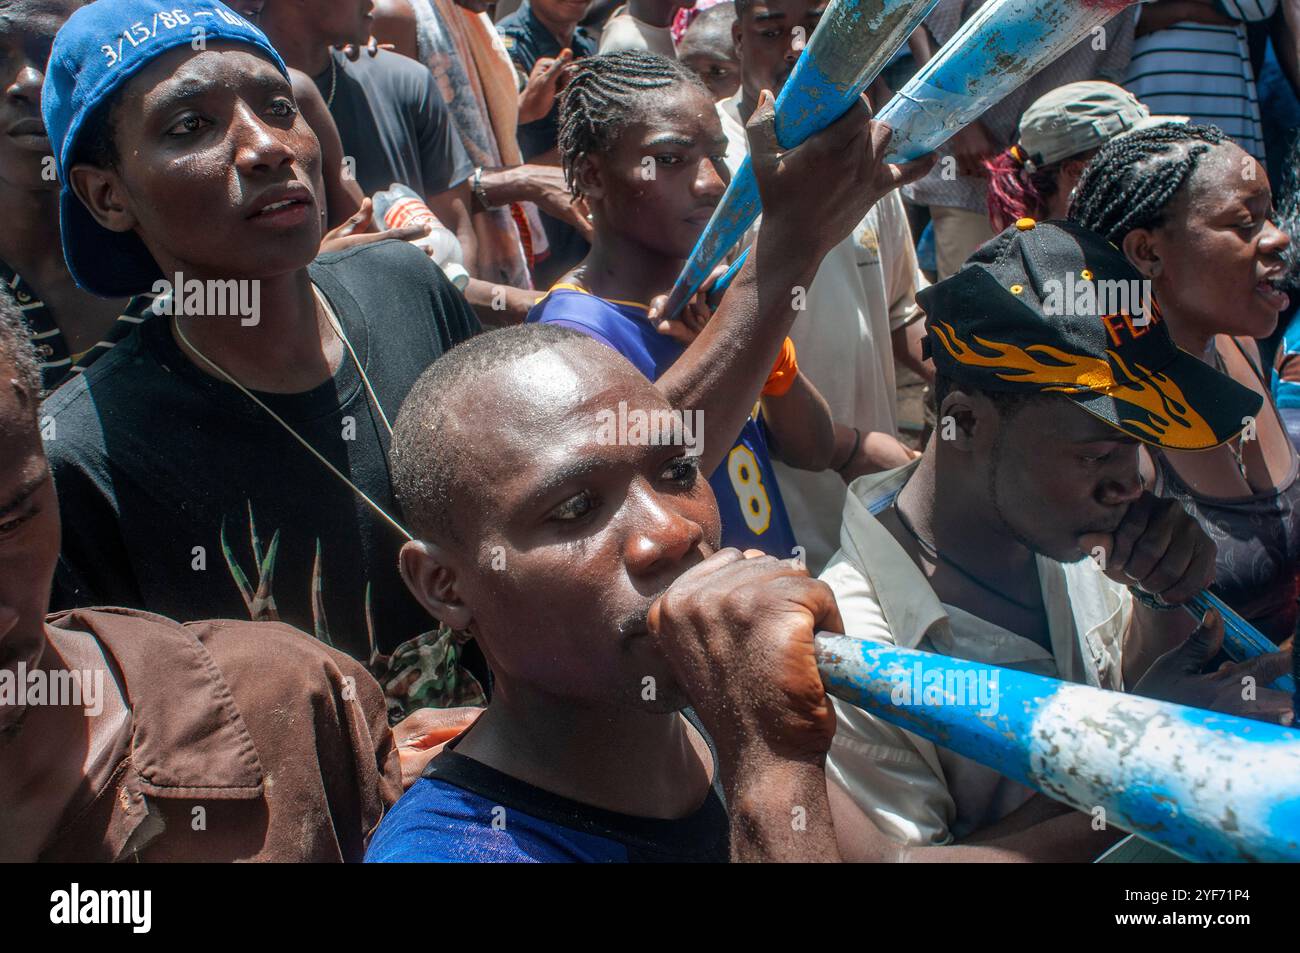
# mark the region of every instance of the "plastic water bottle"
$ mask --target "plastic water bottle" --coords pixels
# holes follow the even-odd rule
[[[470,277],[464,266],[462,248],[455,234],[443,225],[421,197],[412,189],[400,183],[393,183],[389,189],[372,195],[373,217],[377,229],[386,230],[426,224],[431,226],[430,234],[411,243],[428,252],[454,286],[462,291],[467,285]]]

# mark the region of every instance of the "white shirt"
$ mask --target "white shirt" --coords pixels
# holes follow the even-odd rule
[[[914,245],[901,197],[896,190],[880,200],[849,235],[826,256],[805,296],[806,312],[798,317],[790,333],[800,368],[824,396],[837,423],[897,436],[897,394],[891,332],[922,317],[914,296],[925,281],[918,273]],[[812,573],[819,572],[838,547],[846,487],[836,472],[811,473],[773,462],[793,531]],[[728,142],[726,161],[733,177],[747,153],[747,142],[739,111],[740,93],[716,104]],[[756,223],[743,244],[752,244]]]
[[[671,59],[677,58],[670,27],[657,27],[634,18],[623,7],[616,11],[607,22],[602,33],[598,49],[599,54],[636,50],[656,53]]]
[[[918,464],[883,473],[864,476],[853,482],[845,502],[841,549],[820,577],[833,589],[848,636],[1122,691],[1122,645],[1132,614],[1132,596],[1125,587],[1105,577],[1090,559],[1066,565],[1039,555],[1037,565],[1052,650],[939,600],[923,574],[896,539],[873,516],[887,507]],[[1024,804],[1035,792],[993,771],[849,704],[833,699],[839,723],[827,762],[827,775],[837,782],[885,835],[912,846],[944,845],[994,823]]]

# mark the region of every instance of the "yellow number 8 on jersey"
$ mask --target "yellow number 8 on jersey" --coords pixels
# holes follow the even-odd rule
[[[769,528],[771,516],[771,506],[756,459],[751,450],[744,446],[735,446],[728,456],[727,467],[729,478],[738,498],[745,521],[751,532],[759,536]]]

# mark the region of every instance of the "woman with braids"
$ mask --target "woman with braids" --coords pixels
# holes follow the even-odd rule
[[[528,321],[564,325],[594,337],[623,354],[646,376],[655,381],[685,351],[685,343],[709,318],[703,292],[690,304],[681,322],[665,322],[663,334],[648,319],[651,299],[671,287],[724,192],[729,176],[724,160],[727,143],[710,94],[696,75],[676,61],[637,50],[584,59],[573,65],[560,109],[559,152],[572,191],[585,199],[593,218],[594,236],[588,257],[560,280],[529,314]],[[834,433],[825,400],[798,370],[792,343],[787,339],[762,397],[762,411],[751,416],[711,481],[722,513],[723,544],[789,558],[796,545],[769,456],[769,444],[791,466],[818,471],[833,463]]]
[[[1186,122],[1185,117],[1152,116],[1149,109],[1123,88],[1103,81],[1084,81],[1062,85],[1036,100],[1022,115],[1016,142],[1005,151],[984,163],[988,173],[987,196],[990,221],[995,232],[1001,232],[1022,217],[1056,221],[1066,218],[1072,194],[1087,163],[1099,148],[1116,136],[1170,122]]]
[[[1165,320],[1178,346],[1266,397],[1270,392],[1255,340],[1270,335],[1289,302],[1280,286],[1287,270],[1283,258],[1290,239],[1275,225],[1272,195],[1265,169],[1215,126],[1167,124],[1123,137],[1105,146],[1085,170],[1070,210],[1071,219],[1103,235],[1120,248],[1150,283],[1158,305],[1147,314],[1150,320]],[[1288,639],[1295,631],[1300,560],[1300,465],[1272,400],[1266,400],[1258,419],[1250,423],[1240,438],[1208,452],[1181,452],[1145,447],[1142,477],[1157,494],[1179,499],[1218,544],[1215,592],[1277,643]]]

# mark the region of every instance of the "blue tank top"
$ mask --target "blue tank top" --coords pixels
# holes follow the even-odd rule
[[[777,482],[761,417],[750,416],[726,459],[709,478],[721,515],[723,547],[759,550],[779,558],[792,558],[796,543]],[[686,349],[673,338],[660,334],[646,319],[647,307],[637,303],[599,298],[573,285],[557,285],[529,311],[526,322],[562,325],[594,338],[622,354],[650,381],[657,380]]]

